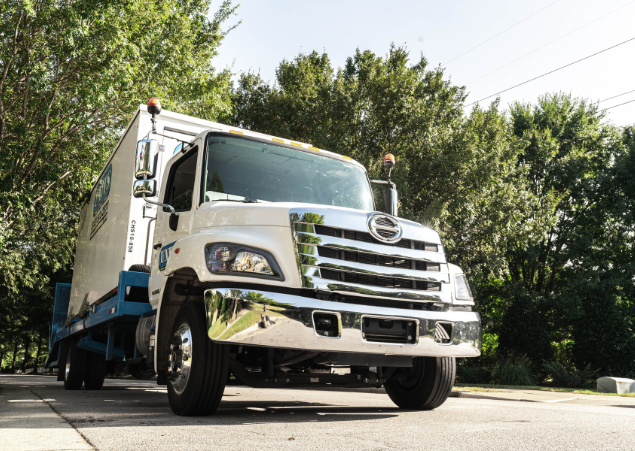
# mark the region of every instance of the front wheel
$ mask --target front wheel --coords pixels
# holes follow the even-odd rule
[[[210,415],[217,409],[222,397],[227,378],[228,366],[228,347],[214,343],[209,338],[207,334],[204,309],[202,305],[197,303],[186,303],[181,306],[174,323],[170,340],[170,354],[168,362],[167,383],[169,403],[172,410],[176,415],[187,416],[195,416]]]
[[[454,383],[456,367],[455,358],[451,357],[442,358],[436,357],[422,357],[413,359],[413,368],[399,368],[385,384],[385,390],[393,402],[400,408],[414,410],[429,410],[434,409],[442,405],[450,394]]]

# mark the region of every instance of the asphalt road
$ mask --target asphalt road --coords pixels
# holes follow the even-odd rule
[[[108,380],[101,391],[64,391],[62,383],[52,377],[1,375],[0,380],[0,450],[161,450],[411,450],[426,449],[435,450],[573,450],[635,450],[635,398],[578,395],[524,391],[511,391],[463,395],[449,400],[434,412],[399,411],[385,394],[360,392],[253,389],[241,386],[228,386],[220,408],[213,417],[175,417],[169,409],[166,390],[149,382],[130,380]]]

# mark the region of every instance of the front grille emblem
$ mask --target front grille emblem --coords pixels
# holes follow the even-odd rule
[[[399,221],[393,217],[383,214],[373,214],[368,221],[368,227],[371,234],[378,240],[389,243],[396,243],[401,239],[403,231]]]

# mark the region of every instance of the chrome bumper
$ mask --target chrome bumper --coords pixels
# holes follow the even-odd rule
[[[222,288],[205,291],[208,333],[212,340],[226,343],[331,352],[344,352],[416,356],[455,357],[476,357],[480,355],[481,343],[480,315],[475,312],[449,312],[396,309],[327,301],[280,293],[253,290]],[[418,323],[418,336],[414,344],[379,343],[366,341],[362,335],[362,320],[363,316],[410,320]],[[333,313],[341,317],[341,331],[339,337],[326,337],[317,334],[314,327],[313,311]],[[448,343],[439,343],[434,339],[437,322],[451,325],[452,335]]]

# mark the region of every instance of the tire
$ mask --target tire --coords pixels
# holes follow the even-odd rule
[[[150,273],[150,266],[141,264],[135,264],[131,265],[128,271],[139,272],[146,273]]]
[[[456,368],[455,358],[451,357],[444,358],[434,357],[421,357],[413,359],[413,368],[402,369],[397,371],[385,384],[385,390],[393,402],[402,409],[417,410],[432,410],[442,405],[450,394],[454,383]]]
[[[84,385],[87,390],[97,390],[101,389],[104,383],[106,371],[106,363],[105,356],[97,353],[86,353],[87,355],[84,379]]]
[[[64,378],[64,388],[67,390],[80,390],[83,384],[86,364],[87,355],[85,351],[76,347],[74,343],[71,343],[67,354]]]
[[[184,303],[176,316],[170,339],[170,359],[167,377],[167,384],[169,403],[174,414],[182,416],[200,416],[212,414],[219,406],[227,380],[228,364],[228,346],[214,343],[208,338],[203,305],[198,303]]]
[[[142,380],[149,380],[153,378],[156,374],[155,369],[147,368],[143,368],[139,365],[135,364],[129,364],[128,367],[128,371],[135,379]]]

